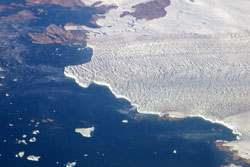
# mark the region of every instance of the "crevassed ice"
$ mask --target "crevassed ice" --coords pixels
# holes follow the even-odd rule
[[[150,113],[169,113],[173,116],[183,117],[188,116],[200,116],[213,121],[223,123],[241,135],[238,141],[225,143],[236,149],[242,157],[250,159],[250,126],[249,122],[250,114],[250,21],[250,3],[246,0],[227,1],[223,0],[219,1],[198,1],[194,3],[184,0],[171,1],[171,5],[165,9],[169,12],[165,17],[150,21],[138,20],[130,16],[119,18],[120,14],[125,10],[132,11],[131,7],[138,1],[120,0],[117,8],[106,14],[106,18],[98,21],[102,27],[98,29],[89,29],[88,46],[93,47],[93,54],[91,62],[76,66],[69,66],[65,68],[65,75],[74,78],[82,87],[88,87],[91,82],[108,86],[116,96],[126,98],[137,107],[139,112]],[[111,0],[106,0],[102,3],[117,3]],[[70,26],[65,29],[82,28]]]
[[[250,116],[250,74],[249,70],[250,64],[250,49],[249,45],[250,39],[249,35],[245,34],[242,36],[220,37],[179,37],[157,38],[149,38],[118,40],[110,39],[106,38],[101,47],[99,41],[90,43],[94,48],[94,55],[90,63],[65,68],[65,75],[72,77],[81,85],[86,87],[92,82],[104,85],[108,85],[115,95],[129,99],[131,103],[137,106],[139,112],[152,113],[169,113],[175,116],[202,116],[213,121],[221,122],[231,127],[237,132],[242,134],[242,139],[249,139],[249,131],[250,127],[247,123]]]

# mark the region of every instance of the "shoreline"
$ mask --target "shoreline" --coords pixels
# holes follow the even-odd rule
[[[178,117],[177,113],[175,116],[173,113],[169,112],[170,113],[153,112],[149,112],[141,111],[137,109],[137,112],[141,114],[149,114],[156,115],[161,117],[167,114],[171,118],[175,118],[184,119],[189,117],[193,118],[194,117],[198,117],[203,119],[212,123],[218,123],[227,127],[232,130],[232,132],[233,134],[241,136],[242,135],[240,132],[236,132],[236,127],[234,127],[228,124],[223,121],[214,120],[207,118],[206,117],[206,116],[198,114],[197,115],[193,115],[181,116],[182,114],[178,112],[175,112],[180,114]],[[115,93],[110,85],[103,82],[92,81],[89,85],[84,84],[80,83],[76,77],[75,76],[64,72],[64,75],[69,78],[74,79],[75,82],[80,86],[84,88],[88,88],[91,83],[101,86],[103,86],[107,87],[116,98],[122,98],[130,102],[131,105],[137,108],[138,106],[137,104],[133,104],[130,99],[122,95],[119,95]],[[236,139],[239,140],[241,139]]]
[[[107,87],[116,98],[122,98],[128,101],[129,101],[132,106],[136,107],[136,111],[140,114],[149,114],[156,115],[160,117],[166,116],[167,114],[170,120],[173,119],[173,120],[178,119],[183,120],[181,119],[194,118],[201,118],[212,123],[217,123],[222,125],[230,129],[230,131],[231,129],[233,134],[237,135],[235,140],[233,141],[240,141],[241,139],[241,135],[243,135],[239,132],[236,132],[236,127],[234,127],[228,124],[223,121],[214,120],[207,118],[203,115],[197,114],[199,115],[190,115],[182,117],[178,117],[177,115],[171,115],[171,111],[170,113],[150,112],[139,111],[137,108],[138,104],[132,104],[130,99],[126,97],[121,95],[117,95],[113,90],[110,85],[102,82],[99,82],[93,81],[88,85],[81,84],[74,75],[69,75],[71,74],[64,73],[65,76],[72,79],[80,86],[84,88],[88,88],[91,83],[93,83],[100,86],[104,86]],[[238,151],[233,149],[233,146],[230,146],[224,145],[229,142],[227,141],[223,141],[223,142],[220,146],[230,148],[227,150],[236,155],[234,156],[238,156],[241,158],[247,160],[245,161],[249,161],[249,159],[246,159],[241,156],[240,155]],[[215,146],[219,149],[220,149],[217,145]],[[217,142],[216,140],[215,142]]]
[[[198,112],[195,114],[194,112],[190,113],[172,112],[165,112],[167,113],[159,112],[154,112],[146,111],[138,109],[139,105],[134,103],[127,97],[123,95],[119,95],[119,94],[115,92],[111,85],[104,82],[96,81],[95,78],[96,74],[94,74],[91,68],[99,64],[90,64],[94,61],[98,61],[95,59],[99,56],[100,48],[97,48],[97,45],[100,41],[101,37],[94,37],[90,30],[89,38],[87,39],[87,43],[86,47],[93,49],[93,54],[91,58],[91,61],[85,64],[81,65],[75,66],[68,66],[64,68],[70,71],[64,71],[64,75],[75,80],[76,83],[82,87],[86,88],[92,83],[99,85],[108,87],[110,91],[114,94],[116,98],[123,98],[130,102],[133,107],[134,105],[137,109],[137,112],[143,114],[152,114],[160,116],[160,117],[168,113],[170,117],[176,118],[199,117],[212,123],[218,123],[225,126],[230,129],[231,129],[233,134],[237,135],[237,139],[235,142],[231,142],[230,145],[234,150],[238,150],[239,146],[238,144],[240,141],[243,145],[247,140],[243,138],[247,135],[242,133],[242,127],[232,126],[238,122],[229,123],[231,120],[226,119],[227,122],[225,122],[225,119],[221,120],[208,118],[207,116]],[[234,39],[238,40],[245,37],[245,35],[249,36],[249,33],[231,34],[231,36],[226,36],[216,35],[216,39],[221,39],[222,41],[230,39]],[[248,151],[249,148],[244,149],[240,143],[241,148],[243,148],[242,153],[240,148],[238,153],[240,157],[243,157],[250,160],[250,155]],[[187,39],[187,37],[192,37],[195,39],[199,39],[200,35],[194,35],[189,34],[188,36],[179,36],[179,38]],[[92,71],[85,72],[83,76],[78,76],[82,72],[77,70],[83,67]],[[130,38],[135,40],[140,39],[138,40],[144,40],[148,41],[149,39],[146,37],[134,36],[136,37]],[[210,35],[201,35],[205,39],[210,39]],[[125,44],[129,38],[120,37],[116,37],[119,39],[125,39]],[[89,73],[90,73],[90,76],[83,77]],[[111,39],[111,37],[107,37],[107,39]],[[81,81],[81,77],[84,79]],[[152,38],[155,39],[154,35]],[[100,60],[103,61],[102,57]],[[239,120],[239,117],[236,118]],[[211,38],[213,40],[215,38]],[[95,70],[97,69],[92,69]],[[106,69],[101,69],[104,70]]]
[[[65,76],[73,78],[78,85],[86,88],[92,83],[99,85],[108,87],[111,92],[118,98],[124,98],[137,108],[137,112],[143,114],[152,114],[160,116],[167,114],[174,119],[179,118],[198,117],[213,123],[218,123],[232,130],[233,134],[237,135],[237,139],[233,142],[227,143],[232,149],[240,151],[237,153],[242,157],[250,159],[250,142],[248,139],[250,135],[247,131],[243,124],[249,120],[245,119],[250,115],[247,109],[248,105],[250,88],[246,84],[250,78],[241,76],[240,74],[249,74],[248,69],[240,67],[248,66],[250,62],[246,56],[249,51],[247,44],[250,38],[249,34],[248,27],[238,27],[239,23],[245,19],[237,20],[236,24],[229,25],[224,18],[218,19],[216,13],[210,13],[211,24],[207,24],[203,24],[202,19],[203,15],[207,17],[206,12],[199,10],[204,8],[197,3],[197,8],[191,8],[191,5],[187,7],[192,11],[201,13],[201,15],[194,17],[187,15],[194,23],[190,24],[175,10],[184,5],[176,1],[166,8],[168,13],[165,17],[149,21],[143,20],[136,20],[132,16],[119,17],[122,12],[121,7],[129,9],[138,2],[127,4],[119,4],[117,9],[112,10],[105,14],[105,19],[98,19],[96,23],[102,27],[97,29],[87,28],[85,26],[69,27],[65,29],[86,29],[88,32],[87,46],[93,50],[93,54],[90,62],[82,65],[65,67],[66,71],[64,71]],[[234,8],[236,13],[247,6],[239,6],[239,8]],[[234,6],[234,4],[227,3],[228,8]],[[222,7],[223,2],[218,2],[217,5]],[[166,97],[172,100],[160,100]],[[176,21],[176,14],[181,16]],[[132,78],[129,84],[125,82]],[[162,87],[167,84],[170,88]],[[104,5],[111,2],[104,1]],[[203,2],[209,6],[210,2]],[[118,66],[116,59],[120,61]],[[182,84],[185,80],[188,84]],[[138,88],[132,88],[135,84]],[[143,72],[148,74],[137,74]],[[225,25],[229,26],[225,30]],[[182,53],[187,53],[184,57]],[[239,74],[241,78],[236,78]],[[164,57],[162,54],[169,55]],[[200,29],[198,25],[203,26]],[[242,90],[245,90],[242,96]],[[216,24],[212,24],[216,20]]]

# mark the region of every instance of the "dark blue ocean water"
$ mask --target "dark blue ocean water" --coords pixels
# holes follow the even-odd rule
[[[59,83],[38,84],[16,92],[8,97],[1,96],[5,103],[1,102],[1,108],[0,127],[1,135],[0,152],[2,155],[0,158],[1,163],[7,166],[35,166],[40,167],[61,166],[69,161],[77,161],[77,166],[174,166],[197,167],[208,167],[217,166],[224,163],[228,155],[217,150],[213,143],[214,140],[220,139],[232,140],[234,137],[229,129],[217,124],[213,124],[198,118],[191,118],[180,121],[159,121],[156,116],[150,115],[140,115],[140,120],[134,120],[129,117],[137,115],[136,111],[131,111],[126,114],[121,114],[118,110],[126,110],[131,107],[129,103],[123,99],[116,99],[107,88],[94,85],[87,89],[77,86],[73,81],[66,79]],[[16,143],[16,138],[21,139],[23,134],[27,134],[27,139],[33,137],[32,131],[39,129],[40,133],[36,136],[37,142],[26,145]],[[74,132],[76,128],[84,128],[94,126],[95,130],[92,138],[85,138],[79,134]],[[32,162],[28,161],[24,158],[15,158],[14,155],[21,151],[25,151],[25,155],[38,155],[42,157],[39,162]],[[54,122],[43,123],[41,119],[53,118]],[[39,126],[35,127],[31,120],[35,120],[35,122],[40,122]],[[128,119],[128,124],[121,123],[123,119]],[[173,149],[177,149],[177,153],[173,154]],[[88,157],[84,157],[83,154],[88,154]],[[12,127],[9,126],[10,123],[15,125]],[[3,140],[8,140],[4,144]],[[59,164],[55,164],[58,160]]]
[[[0,49],[0,67],[6,70],[1,73],[6,79],[1,79],[0,110],[0,167],[54,167],[58,166],[63,167],[68,162],[77,162],[76,167],[121,167],[125,166],[136,167],[215,167],[230,162],[230,155],[218,150],[214,145],[214,140],[235,140],[235,135],[227,128],[218,124],[214,124],[199,118],[190,118],[178,121],[157,120],[157,116],[138,114],[135,109],[131,109],[131,104],[124,99],[117,99],[107,87],[92,85],[86,89],[80,87],[72,80],[63,76],[63,70],[65,66],[85,63],[91,60],[92,49],[86,48],[79,51],[77,46],[65,46],[57,44],[45,45],[32,44],[31,39],[24,34],[31,31],[39,31],[44,28],[50,23],[57,24],[57,21],[63,18],[71,18],[64,15],[77,16],[69,9],[56,6],[47,6],[48,13],[57,13],[53,18],[49,15],[36,22],[0,22],[7,37],[0,39],[1,44]],[[76,18],[75,23],[88,25],[90,15],[93,9],[79,9],[76,14],[80,14],[82,19]],[[86,138],[75,132],[75,128],[85,128],[95,126],[92,138]],[[28,155],[42,156],[39,162],[33,162],[26,159]],[[25,151],[25,157],[16,159],[15,154],[21,151]],[[22,139],[25,133],[27,145],[17,143],[17,139]],[[27,141],[35,136],[37,140],[34,144]],[[38,135],[31,134],[35,130],[41,131]],[[128,120],[127,124],[121,123],[124,119]],[[60,25],[69,21],[64,20]],[[140,119],[131,119],[136,116]],[[43,122],[49,119],[54,121]],[[13,82],[13,78],[18,80]],[[172,152],[176,150],[176,155]],[[87,158],[83,154],[88,154]]]

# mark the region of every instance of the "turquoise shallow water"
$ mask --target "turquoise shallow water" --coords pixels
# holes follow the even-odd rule
[[[73,12],[68,8],[47,5],[46,8],[49,14],[41,16],[39,21],[29,21],[7,22],[0,19],[1,30],[5,36],[0,39],[0,67],[5,70],[0,72],[5,78],[1,79],[0,96],[0,164],[9,167],[23,166],[28,167],[48,167],[63,166],[68,162],[77,162],[76,166],[107,167],[140,166],[153,167],[213,167],[230,162],[229,154],[219,151],[214,144],[214,140],[235,140],[235,135],[227,128],[218,124],[214,124],[199,118],[190,118],[179,121],[168,121],[158,120],[157,115],[142,115],[131,109],[131,104],[124,99],[117,99],[107,87],[92,85],[86,89],[79,87],[73,80],[66,78],[63,74],[63,68],[68,65],[73,65],[85,63],[91,60],[92,49],[86,48],[79,51],[77,46],[66,46],[57,44],[45,45],[32,44],[26,33],[41,31],[50,24],[64,24],[70,21],[88,26],[92,26],[89,21],[91,15],[95,10],[87,8],[77,10],[77,12]],[[84,128],[94,126],[95,130],[91,138],[86,138],[75,132],[75,128]],[[26,159],[27,155],[41,155],[40,162],[33,162]],[[25,157],[16,159],[15,154],[21,151],[25,151]],[[18,144],[17,140],[25,139],[28,145]],[[36,137],[37,141],[33,143],[27,142],[31,137]],[[38,135],[31,134],[35,130],[41,131]],[[124,119],[128,120],[127,124],[121,123]],[[140,118],[137,120],[131,118],[136,116]],[[25,134],[26,138],[21,137]],[[17,81],[13,82],[16,77]]]

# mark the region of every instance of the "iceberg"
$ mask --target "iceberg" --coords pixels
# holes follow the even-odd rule
[[[94,132],[95,128],[93,127],[89,127],[91,128],[76,128],[75,131],[76,133],[80,133],[83,137],[91,137],[91,133]]]
[[[42,157],[38,156],[31,155],[27,157],[27,160],[34,161],[40,161],[38,160]]]

